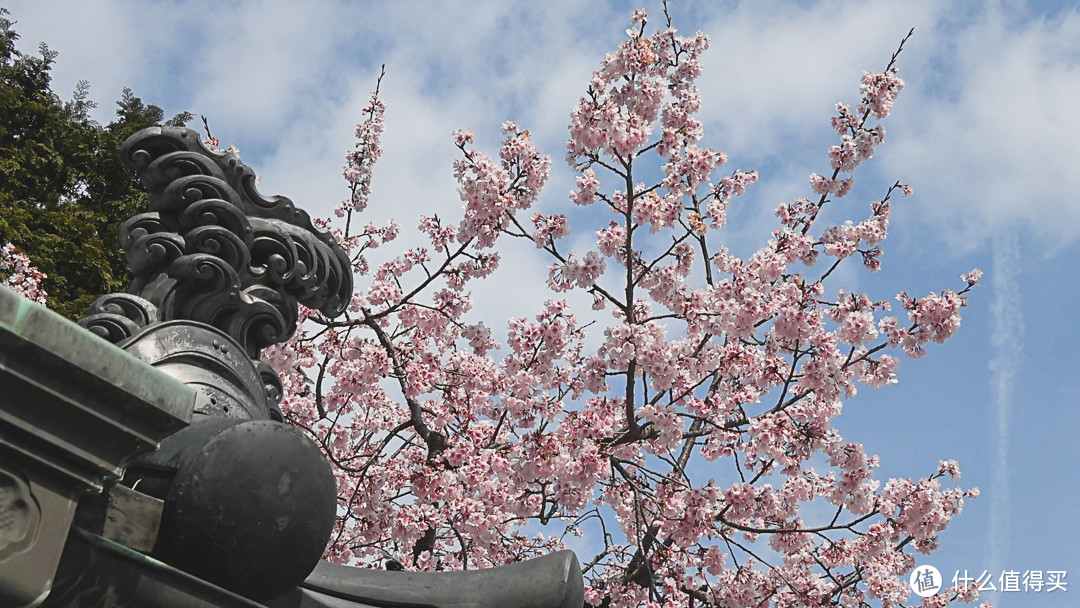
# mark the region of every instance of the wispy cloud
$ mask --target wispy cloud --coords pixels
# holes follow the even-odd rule
[[[569,112],[605,53],[621,39],[629,8],[603,3],[553,2],[518,6],[494,1],[427,3],[419,10],[401,10],[394,5],[320,1],[293,6],[247,3],[197,10],[181,4],[42,2],[8,0],[25,50],[44,40],[62,53],[53,73],[61,95],[85,77],[101,106],[94,116],[108,120],[122,85],[171,111],[190,110],[208,116],[217,136],[242,148],[248,161],[272,160],[272,167],[261,166],[275,192],[309,195],[303,204],[325,215],[344,193],[339,171],[351,128],[381,63],[389,64],[384,89],[390,108],[385,161],[375,185],[377,201],[393,201],[385,215],[415,214],[436,199],[456,199],[446,187],[452,150],[448,133],[459,126],[476,129],[479,141],[491,150],[501,120],[516,119],[559,161]],[[985,246],[987,230],[1018,223],[1032,230],[1048,248],[1080,241],[1080,207],[1072,202],[1080,184],[1080,115],[1069,111],[1080,92],[1080,12],[1064,10],[1050,16],[1029,15],[1026,3],[990,3],[948,8],[928,0],[899,3],[769,2],[677,3],[671,8],[684,32],[700,28],[714,36],[701,81],[708,145],[727,151],[733,166],[762,170],[760,217],[745,218],[757,234],[778,202],[805,195],[807,173],[821,170],[831,137],[826,122],[835,100],[854,100],[859,71],[880,69],[908,26],[917,30],[900,63],[909,85],[888,122],[889,139],[870,171],[913,182],[920,196],[896,210],[898,220],[920,222],[922,235],[957,248]],[[567,169],[558,161],[552,191],[540,204],[563,204],[570,183]],[[646,2],[658,20],[657,2]]]
[[[946,15],[917,37],[910,50],[919,67],[907,65],[908,87],[899,103],[919,109],[896,114],[884,159],[889,169],[914,182],[918,194],[907,216],[935,233],[955,251],[983,249],[998,230],[1018,226],[1036,237],[1041,247],[1051,251],[1080,241],[1080,207],[1074,200],[1080,183],[1080,115],[1071,110],[1080,94],[1080,13],[1075,10],[1044,18],[1017,11],[1021,3],[986,3],[962,16]]]

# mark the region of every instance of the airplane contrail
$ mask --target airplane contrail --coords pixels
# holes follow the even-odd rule
[[[1020,290],[1016,280],[1021,262],[1018,236],[1013,231],[998,234],[993,243],[993,266],[991,286],[992,297],[991,310],[991,343],[994,357],[990,360],[992,411],[995,434],[995,465],[993,471],[988,541],[989,573],[992,578],[1002,571],[1009,551],[1009,432],[1015,383],[1021,364],[1024,332]]]

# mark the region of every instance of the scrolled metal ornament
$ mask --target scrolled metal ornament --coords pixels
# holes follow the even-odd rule
[[[237,192],[222,178],[210,175],[194,174],[176,178],[162,187],[159,194],[151,199],[151,209],[155,211],[172,211],[185,208],[201,200],[223,199],[226,204],[236,208],[242,215],[244,208]]]
[[[151,127],[131,136],[121,148],[121,161],[138,176],[151,195],[151,212],[131,218],[121,229],[121,239],[135,276],[129,291],[154,303],[162,320],[184,319],[213,325],[240,343],[252,359],[257,359],[262,348],[287,339],[294,332],[298,302],[332,317],[344,311],[352,295],[351,262],[331,234],[315,227],[309,215],[283,196],[265,197],[255,190],[256,174],[233,154],[207,150],[193,130],[171,127]]]
[[[185,253],[190,254],[204,253],[220,258],[237,272],[237,279],[243,273],[248,271],[251,253],[249,248],[240,237],[222,226],[212,225],[204,225],[193,228],[185,237]]]
[[[167,235],[168,229],[163,225],[159,214],[155,212],[147,212],[133,216],[124,222],[119,231],[119,237],[121,248],[130,253],[130,251],[138,239],[148,234],[162,233]]]
[[[255,190],[255,174],[234,155],[207,150],[193,130],[155,126],[132,135],[121,148],[121,162],[138,176],[150,195],[150,210],[129,219],[120,229],[120,239],[134,276],[127,293],[100,297],[80,324],[145,362],[196,389],[193,421],[187,429],[164,439],[158,449],[133,459],[124,482],[131,487],[144,480],[139,491],[165,502],[151,555],[213,583],[252,598],[273,597],[297,585],[313,570],[331,534],[337,501],[333,474],[319,447],[284,423],[279,405],[284,389],[276,372],[258,357],[264,347],[287,340],[296,330],[299,302],[332,317],[344,312],[352,293],[351,263],[332,235],[315,227],[309,216],[284,197],[264,197]]]
[[[172,262],[182,256],[186,247],[183,237],[175,233],[161,232],[154,233],[144,233],[139,236],[126,239],[132,244],[127,250],[128,267],[132,269],[135,279],[134,284],[146,283],[149,277],[153,276],[153,271]],[[135,289],[136,294],[142,290]]]
[[[157,322],[157,308],[146,299],[131,294],[113,293],[98,297],[91,305],[87,313],[78,323],[93,333],[113,343],[118,343],[133,336],[143,328]]]
[[[240,208],[224,200],[212,198],[203,198],[185,206],[183,210],[178,217],[182,229],[189,230],[203,226],[217,226],[229,231],[239,238],[250,248],[253,232],[249,221]]]

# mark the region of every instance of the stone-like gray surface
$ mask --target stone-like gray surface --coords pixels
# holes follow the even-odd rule
[[[78,501],[122,477],[131,456],[155,449],[163,437],[186,426],[192,417],[196,391],[52,312],[25,299],[6,288],[0,286],[0,606],[35,606],[50,589]]]
[[[573,551],[562,551],[553,554],[497,568],[456,572],[420,573],[370,570],[322,562],[301,586],[308,594],[270,603],[271,608],[342,607],[379,606],[392,607],[483,608],[581,608],[584,601],[583,581],[579,564]],[[315,603],[320,598],[338,598],[337,603]]]
[[[128,354],[42,306],[35,304],[0,285],[0,370],[7,375],[17,374],[56,393],[90,394],[95,402],[111,402],[108,408],[125,411],[132,422],[154,425],[152,429],[171,432],[183,427],[190,421],[195,391],[181,382],[161,373],[139,359]]]

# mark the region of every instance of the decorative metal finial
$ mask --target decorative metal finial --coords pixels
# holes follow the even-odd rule
[[[183,319],[209,324],[233,338],[255,360],[262,348],[288,339],[296,329],[298,302],[332,317],[344,311],[352,295],[351,262],[331,234],[314,226],[309,215],[284,196],[263,197],[255,188],[256,174],[233,154],[208,150],[193,130],[175,127],[152,127],[134,134],[120,149],[123,166],[135,172],[151,196],[150,211],[132,217],[120,228],[120,239],[135,277],[126,294],[111,294],[100,299],[80,324],[114,342],[121,342],[149,323]]]

